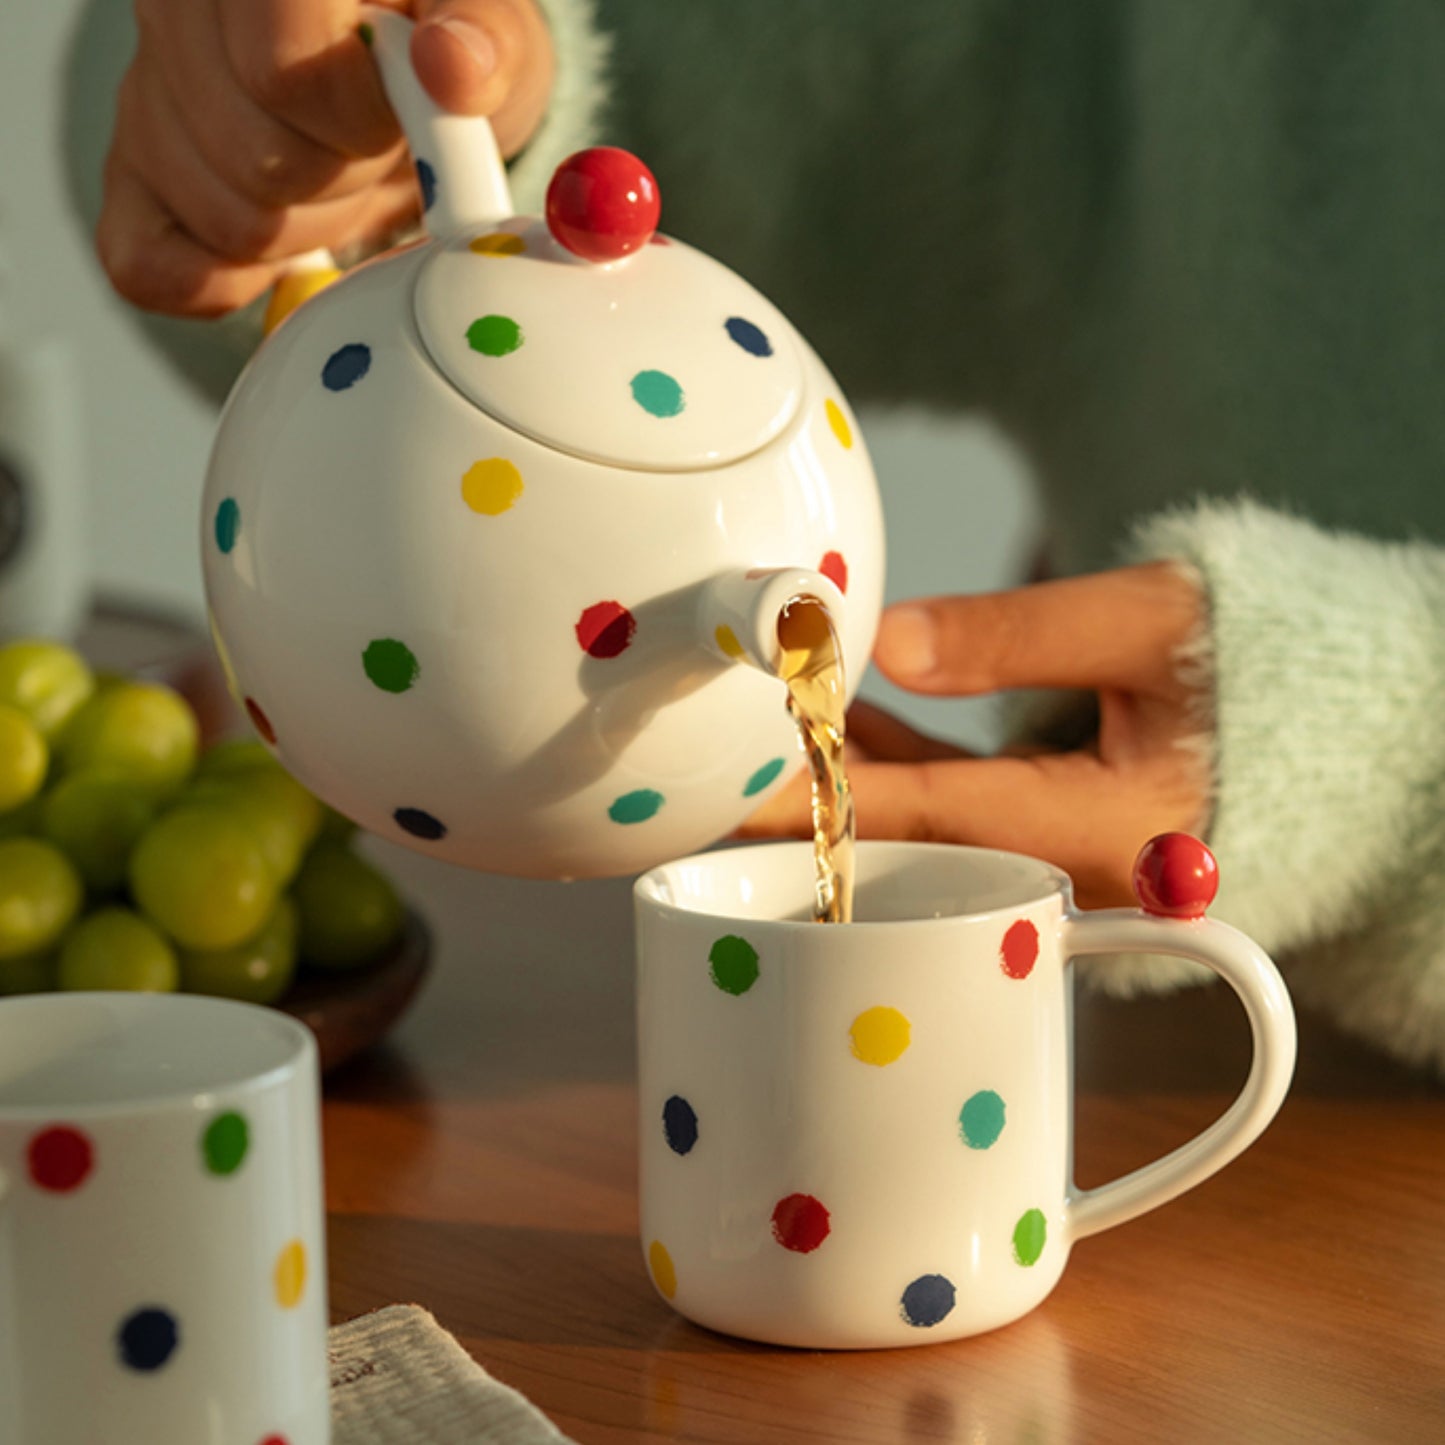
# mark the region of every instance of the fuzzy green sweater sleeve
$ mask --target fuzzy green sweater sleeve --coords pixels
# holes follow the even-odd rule
[[[1212,675],[1216,792],[1209,838],[1221,864],[1221,889],[1213,913],[1253,936],[1282,961],[1296,997],[1326,1009],[1343,1027],[1407,1059],[1445,1068],[1445,552],[1426,542],[1383,543],[1332,531],[1249,502],[1207,503],[1164,512],[1137,528],[1132,547],[1138,557],[1173,558],[1196,568],[1208,599],[1207,650],[1186,660]]]

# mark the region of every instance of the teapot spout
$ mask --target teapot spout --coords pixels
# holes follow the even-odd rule
[[[785,608],[799,598],[810,597],[822,603],[840,624],[845,605],[842,592],[830,579],[818,572],[801,568],[782,567],[730,571],[714,577],[702,589],[698,615],[699,632],[706,647],[716,655],[751,666],[776,677],[782,657],[777,625]]]

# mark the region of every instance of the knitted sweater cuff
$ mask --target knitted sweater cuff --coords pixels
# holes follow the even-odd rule
[[[1131,550],[1136,558],[1171,558],[1192,564],[1204,582],[1209,614],[1208,662],[1214,679],[1216,797],[1209,839],[1222,868],[1215,914],[1245,931],[1271,952],[1286,954],[1366,928],[1382,901],[1427,880],[1425,867],[1436,847],[1445,772],[1445,552],[1420,543],[1384,543],[1327,531],[1245,501],[1226,504],[1211,502],[1150,518],[1136,530]]]

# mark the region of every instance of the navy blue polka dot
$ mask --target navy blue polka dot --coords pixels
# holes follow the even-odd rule
[[[733,317],[726,320],[725,327],[729,336],[737,345],[754,356],[765,357],[772,355],[773,349],[767,336],[756,324],[739,317]]]
[[[928,1327],[938,1324],[953,1310],[956,1300],[955,1286],[945,1276],[935,1274],[921,1276],[908,1285],[902,1296],[902,1315],[907,1323],[916,1327]]]
[[[118,1332],[117,1341],[122,1362],[131,1369],[146,1372],[158,1370],[170,1359],[179,1341],[179,1330],[175,1317],[163,1308],[149,1306],[134,1311],[123,1323]]]
[[[447,828],[441,821],[427,812],[417,808],[403,807],[395,810],[393,816],[399,826],[412,835],[429,840],[437,840],[446,836]]]
[[[430,163],[423,159],[417,159],[415,165],[422,198],[423,212],[429,211],[434,203],[436,196],[436,179],[435,172]]]
[[[328,358],[322,370],[322,380],[326,388],[335,392],[346,390],[364,377],[370,369],[372,356],[369,346],[361,343],[350,343],[341,347]]]
[[[663,1109],[663,1122],[665,1137],[670,1148],[679,1155],[685,1155],[692,1149],[698,1139],[698,1123],[696,1113],[690,1104],[681,1096],[673,1095],[666,1102]]]

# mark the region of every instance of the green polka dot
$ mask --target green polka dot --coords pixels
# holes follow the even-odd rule
[[[511,318],[494,314],[481,317],[471,323],[466,332],[468,342],[472,349],[484,355],[498,357],[506,355],[518,349],[524,341],[524,336],[518,324]]]
[[[729,935],[720,938],[713,944],[709,956],[711,978],[718,988],[735,996],[743,994],[753,986],[759,975],[758,954],[752,945],[739,936]]]
[[[632,394],[637,403],[654,416],[665,418],[676,416],[685,409],[685,396],[679,383],[672,377],[664,372],[653,370],[645,370],[636,374],[631,381]]]
[[[357,34],[362,43],[370,49],[374,43],[374,30],[371,23],[363,22],[357,26]]]
[[[765,764],[752,774],[743,790],[743,796],[752,797],[767,788],[779,776],[785,765],[785,758],[777,757]]]
[[[612,820],[620,824],[634,824],[648,820],[656,814],[665,801],[661,793],[648,789],[640,789],[622,795],[611,804],[608,811]]]
[[[227,1175],[234,1173],[246,1156],[249,1142],[249,1130],[245,1118],[237,1112],[226,1112],[214,1118],[203,1133],[202,1150],[207,1168],[212,1174]]]
[[[1003,1130],[1005,1122],[1005,1105],[1001,1097],[993,1090],[982,1090],[971,1096],[960,1111],[960,1129],[964,1142],[972,1149],[987,1149],[995,1143]]]
[[[1034,1208],[1027,1211],[1019,1220],[1013,1232],[1013,1243],[1014,1257],[1020,1265],[1033,1266],[1040,1258],[1046,1242],[1047,1230],[1045,1217],[1041,1210]]]
[[[234,548],[240,528],[240,507],[234,498],[226,497],[218,506],[214,521],[214,533],[217,546],[223,554],[229,554]]]
[[[394,639],[376,639],[369,644],[362,655],[366,674],[377,687],[392,693],[405,692],[414,684],[419,674],[419,665],[415,656],[405,644]]]

